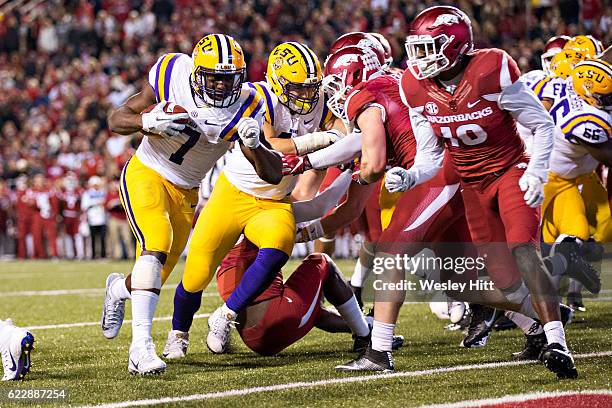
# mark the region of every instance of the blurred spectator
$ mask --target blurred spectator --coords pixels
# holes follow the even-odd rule
[[[83,192],[81,199],[81,207],[84,212],[87,224],[88,224],[91,238],[91,259],[106,258],[106,240],[107,216],[105,208],[106,192],[103,185],[103,180],[97,176],[92,176],[88,182],[88,189]]]
[[[135,244],[132,238],[132,233],[128,224],[126,215],[121,203],[119,193],[119,181],[117,179],[110,181],[106,197],[105,205],[109,214],[108,223],[108,235],[107,248],[109,248],[111,256],[115,259],[120,259],[124,258],[124,249],[128,259],[134,258],[135,252]]]
[[[14,254],[11,236],[11,231],[13,228],[13,221],[11,192],[4,180],[0,180],[0,258],[4,257],[10,254]]]
[[[68,258],[84,259],[85,255],[83,238],[79,233],[79,227],[81,220],[81,198],[82,192],[79,186],[79,181],[74,172],[68,172],[63,180],[63,187],[60,194],[62,213],[64,228],[64,255]]]
[[[34,258],[39,259],[47,258],[50,255],[53,259],[58,257],[57,239],[59,208],[59,201],[57,193],[43,174],[38,174],[34,176],[32,189],[34,204],[34,214],[32,222],[32,233],[34,248]]]
[[[32,232],[32,223],[35,212],[34,208],[35,204],[34,194],[28,185],[28,178],[25,176],[21,176],[17,179],[16,188],[16,194],[15,199],[17,238],[17,258],[24,259],[28,256],[27,243],[27,238]]]

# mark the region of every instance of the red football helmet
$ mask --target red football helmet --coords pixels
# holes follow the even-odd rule
[[[339,37],[332,45],[329,51],[328,58],[341,49],[348,46],[356,46],[368,48],[373,50],[381,65],[385,65],[385,51],[383,47],[376,37],[368,33],[360,32],[350,32]]]
[[[460,60],[462,56],[472,51],[473,47],[473,39],[471,22],[466,14],[457,8],[450,6],[435,6],[427,9],[418,14],[412,23],[405,45],[407,53],[407,66],[415,77],[420,80],[438,75],[439,73],[455,66]]]
[[[385,63],[382,68],[389,67],[393,64],[393,55],[391,46],[389,42],[384,35],[374,32],[370,32],[369,34],[376,38],[383,48],[384,52]]]
[[[541,60],[542,68],[547,74],[551,75],[550,66],[552,60],[555,55],[563,50],[563,48],[568,41],[571,40],[571,37],[564,35],[551,37],[545,46],[543,54],[541,56]]]
[[[328,108],[338,117],[348,123],[348,118],[345,111],[344,106],[346,100],[353,88],[362,82],[372,79],[384,73],[383,69],[377,56],[371,49],[357,46],[349,46],[341,49],[329,57],[325,67],[323,82],[323,88],[328,98],[327,103]]]

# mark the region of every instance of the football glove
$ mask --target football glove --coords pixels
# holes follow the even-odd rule
[[[166,113],[163,108],[169,102],[165,101],[161,101],[149,112],[143,113],[141,114],[142,126],[143,131],[170,137],[178,135],[185,127],[185,124],[176,123],[175,121],[185,119],[189,119],[189,113]]]
[[[258,123],[255,119],[248,117],[246,118],[241,118],[238,123],[237,127],[237,131],[238,135],[242,141],[245,146],[251,149],[255,149],[261,144],[259,139],[261,131],[260,125]]]
[[[282,156],[282,166],[283,164],[282,172],[283,176],[292,175],[298,175],[303,173],[308,170],[312,169],[312,166],[307,156],[299,156],[288,154]]]
[[[407,191],[415,186],[416,181],[413,175],[407,170],[403,168],[399,167],[394,167],[387,172],[385,178],[385,186],[388,191],[392,193],[401,192]]]
[[[543,189],[543,181],[539,177],[528,172],[525,172],[519,180],[519,186],[521,191],[525,192],[524,199],[527,205],[533,208],[537,207],[542,203],[544,198]]]
[[[296,243],[302,243],[307,242],[315,240],[324,236],[324,231],[320,220],[316,220],[303,227],[298,229],[296,236]]]
[[[331,130],[310,133],[302,136],[296,137],[292,139],[295,145],[296,151],[298,155],[303,155],[329,146],[343,137],[342,133],[334,129],[329,129]]]

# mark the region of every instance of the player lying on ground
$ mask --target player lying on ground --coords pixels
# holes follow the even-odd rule
[[[152,320],[158,302],[161,287],[170,274],[184,249],[192,226],[193,212],[198,200],[198,187],[205,174],[230,147],[232,141],[236,141],[244,159],[261,178],[271,183],[278,182],[282,176],[280,156],[266,147],[259,140],[265,107],[262,98],[245,83],[246,66],[240,45],[227,35],[211,34],[201,39],[195,46],[192,56],[176,53],[164,54],[151,69],[141,91],[109,115],[109,127],[116,133],[128,135],[142,131],[146,135],[136,152],[123,169],[121,177],[121,199],[138,244],[136,261],[130,275],[126,278],[118,274],[111,274],[106,281],[107,294],[104,305],[101,323],[104,337],[116,338],[123,319],[125,299],[132,298],[132,343],[130,347],[128,369],[130,373],[149,374],[162,373],[167,365],[157,356],[151,334]],[[173,110],[178,105],[186,111],[178,114]],[[146,111],[153,104],[153,110]]]
[[[0,320],[0,352],[4,373],[1,381],[23,380],[30,370],[31,364],[31,358],[30,353],[34,346],[34,336],[26,329],[15,326],[11,320]]]

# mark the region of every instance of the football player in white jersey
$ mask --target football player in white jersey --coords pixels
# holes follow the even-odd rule
[[[237,314],[268,287],[276,272],[285,264],[292,252],[296,228],[289,195],[295,186],[297,178],[293,175],[285,176],[276,184],[263,179],[245,161],[243,151],[232,149],[223,172],[219,177],[209,200],[199,216],[191,239],[183,278],[175,293],[173,328],[169,334],[167,346],[186,337],[192,323],[193,316],[200,306],[202,292],[209,283],[222,260],[242,234],[259,249],[256,261],[246,270],[243,278],[225,304],[218,308],[209,319],[208,348],[215,353],[225,352],[229,331]],[[266,122],[263,128],[266,139],[274,149],[283,153],[303,154],[328,146],[343,135],[337,130],[325,130],[331,117],[325,105],[320,87],[322,74],[318,59],[308,47],[295,41],[278,45],[270,54],[266,83],[250,84],[250,89],[259,95],[266,106]]]
[[[204,175],[230,147],[232,141],[236,141],[245,161],[262,178],[272,183],[280,181],[282,164],[280,156],[260,143],[259,138],[266,108],[263,99],[244,82],[246,67],[241,46],[230,37],[222,34],[212,34],[204,37],[195,46],[192,56],[176,53],[162,55],[151,69],[141,92],[133,96],[109,116],[109,126],[115,133],[128,134],[142,131],[146,136],[134,155],[125,166],[121,175],[121,198],[138,245],[136,261],[130,276],[124,279],[120,274],[111,274],[106,281],[107,292],[102,317],[102,329],[106,338],[115,338],[123,320],[125,299],[132,298],[132,343],[130,347],[128,369],[130,373],[144,375],[164,372],[166,365],[156,354],[151,335],[151,326],[161,287],[174,267],[187,242],[198,197],[198,186]],[[188,113],[174,113],[177,104],[183,107]],[[151,111],[146,110],[150,105],[155,105]]]

